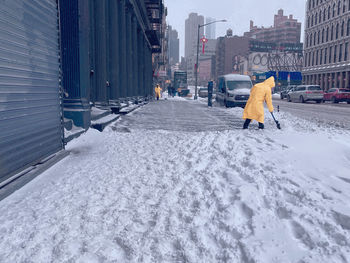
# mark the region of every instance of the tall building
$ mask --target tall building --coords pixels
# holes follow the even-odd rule
[[[205,27],[205,34],[207,39],[216,39],[216,24],[214,23],[212,24],[211,24]],[[216,20],[213,18],[207,17],[206,20],[206,24],[209,23],[213,22]]]
[[[193,56],[196,52],[195,47],[197,43],[198,27],[198,25],[203,25],[204,23],[204,17],[195,13],[190,13],[188,19],[186,19],[185,24],[185,56],[186,60],[189,56]],[[200,37],[204,35],[204,29],[203,26],[200,30]]]
[[[200,42],[199,51],[199,69],[201,64],[201,62],[206,60],[211,59],[212,56],[215,55],[216,47],[217,40],[213,39],[208,39],[208,41],[205,45],[205,51],[203,54],[202,50],[203,46]],[[188,80],[190,84],[195,82],[195,72],[196,56],[197,52],[196,47],[197,49],[197,42],[193,47],[195,53],[191,56],[190,56],[186,59]]]
[[[167,34],[168,36],[168,52],[169,62],[170,66],[174,65],[177,63],[179,63],[179,51],[180,45],[177,31],[172,29],[172,26],[168,26]]]
[[[347,1],[334,1],[329,0],[321,1],[316,1],[308,0],[307,5],[304,46],[304,59],[303,80],[304,84],[319,84],[325,90],[332,88],[350,88],[350,68],[349,64],[350,60],[349,52],[350,32],[350,3]]]
[[[253,38],[259,41],[274,43],[280,44],[293,43],[300,43],[301,33],[301,23],[294,19],[292,15],[284,16],[282,9],[278,10],[278,14],[274,16],[274,25],[267,28],[254,26],[254,22],[250,20],[250,31],[243,34],[246,37]]]

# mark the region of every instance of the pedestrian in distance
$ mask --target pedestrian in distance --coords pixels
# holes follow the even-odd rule
[[[250,96],[244,109],[243,118],[245,121],[242,129],[247,129],[252,120],[256,120],[259,124],[259,129],[264,129],[264,102],[267,104],[268,110],[272,113],[274,109],[272,102],[272,90],[275,86],[275,81],[274,77],[271,77],[261,83],[254,85],[250,93]]]
[[[155,90],[156,99],[159,100],[161,96],[161,89],[159,84],[157,84]]]

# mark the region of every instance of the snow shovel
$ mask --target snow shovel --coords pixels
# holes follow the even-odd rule
[[[274,115],[272,111],[271,114],[275,122],[278,129],[281,129],[280,123],[276,120]]]

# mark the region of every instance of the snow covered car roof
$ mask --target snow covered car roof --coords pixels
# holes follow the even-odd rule
[[[250,77],[246,75],[234,74],[228,74],[223,76],[219,77],[221,78],[225,78],[228,81],[251,81]]]

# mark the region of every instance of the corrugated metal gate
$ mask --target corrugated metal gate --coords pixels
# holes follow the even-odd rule
[[[15,173],[64,148],[61,140],[63,135],[62,128],[59,88],[59,54],[57,5],[56,0],[1,0],[0,5],[0,183],[7,179]]]

